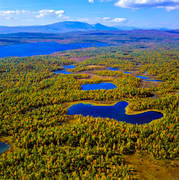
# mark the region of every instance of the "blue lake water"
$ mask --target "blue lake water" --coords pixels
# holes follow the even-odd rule
[[[77,67],[74,65],[66,65],[61,67],[64,67],[62,68],[69,69],[73,69]]]
[[[126,74],[132,74],[129,72],[123,72]]]
[[[150,80],[146,80],[146,81],[159,82],[163,82],[160,80],[156,80],[148,79]]]
[[[65,69],[63,69],[61,70],[53,71],[53,73],[58,74],[72,74]]]
[[[113,71],[118,71],[120,69],[109,67],[106,68]]]
[[[143,76],[136,76],[136,78],[140,78],[144,80],[145,81],[160,82],[163,82],[160,80],[154,80],[150,78]]]
[[[90,104],[85,104],[81,103],[75,104],[68,108],[68,115],[76,115],[91,116],[95,117],[108,118],[115,119],[119,121],[124,121],[128,123],[135,124],[145,124],[157,119],[159,119],[163,117],[163,114],[159,113],[160,112],[150,111],[134,115],[126,115],[125,110],[126,106],[127,108],[128,103],[124,101],[120,102],[119,102],[114,105],[110,106],[101,106]]]
[[[140,78],[146,81],[159,82],[163,82],[160,80],[154,80],[150,78],[143,76],[136,76],[136,78]],[[113,71],[118,71],[119,69],[108,67],[106,68]],[[127,74],[131,74],[131,72],[124,71],[126,72],[123,73]]]
[[[1,154],[7,150],[9,149],[9,145],[5,143],[1,142],[0,143],[0,154]]]
[[[120,70],[120,69],[109,67],[106,68],[113,71],[117,71]],[[126,74],[132,74],[129,72],[123,72]]]
[[[62,44],[55,42],[38,42],[34,43],[29,43],[10,45],[4,46],[0,46],[0,58],[4,57],[13,56],[24,57],[36,55],[45,55],[50,54],[55,52],[60,51],[68,50],[85,48],[92,47],[99,47],[110,46],[109,44],[101,42],[89,43],[80,43],[66,44]]]
[[[66,68],[64,69],[55,71],[52,71],[56,74],[73,74],[71,73],[66,70],[67,69],[73,69],[77,66],[73,65],[64,65],[66,66],[61,66],[64,68]]]
[[[99,83],[95,84],[86,84],[81,86],[82,88],[82,90],[96,90],[103,89],[107,90],[117,88],[113,83]]]
[[[136,76],[136,78],[140,78],[144,80],[150,80],[150,78],[143,76]]]

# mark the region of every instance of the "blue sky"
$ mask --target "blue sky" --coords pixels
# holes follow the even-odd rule
[[[86,22],[91,24],[100,23],[111,26],[131,26],[143,28],[158,28],[162,27],[167,28],[179,29],[179,0],[31,0],[27,1],[23,0],[0,0],[0,25],[10,26],[25,25],[40,25],[49,24],[61,21],[81,21]]]

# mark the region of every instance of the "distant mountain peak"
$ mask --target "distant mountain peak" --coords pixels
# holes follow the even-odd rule
[[[89,24],[84,22],[76,21],[65,21],[63,22],[58,22],[51,24],[47,25],[31,26],[24,26],[12,27],[0,26],[0,34],[15,33],[25,32],[28,33],[63,33],[77,31],[97,31],[110,30],[110,31],[114,30],[118,30],[117,28],[105,26],[105,25],[98,23],[94,25]]]
[[[113,27],[106,26],[100,23],[98,23],[94,25],[94,28],[98,30],[119,30],[117,28]]]
[[[100,23],[96,23],[95,26],[104,26],[104,25]]]

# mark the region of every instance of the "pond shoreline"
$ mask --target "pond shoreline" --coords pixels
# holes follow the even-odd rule
[[[138,111],[134,111],[129,107],[130,101],[123,100],[119,101],[114,101],[116,102],[112,101],[105,102],[95,101],[95,102],[91,100],[85,100],[83,101],[78,101],[66,103],[66,109],[68,110],[71,106],[76,105],[81,103],[84,104],[88,104],[96,106],[113,106],[117,104],[118,103],[123,102],[127,102],[128,104],[125,109],[125,115],[137,115],[148,112],[152,111],[155,112],[160,113],[164,116],[162,117],[154,120],[160,120],[165,117],[165,113],[161,110],[155,109],[150,109]],[[147,124],[155,122],[154,121],[153,119],[151,122],[147,123]],[[145,125],[143,124],[137,124],[140,125]],[[121,122],[123,121],[119,121],[117,122]]]

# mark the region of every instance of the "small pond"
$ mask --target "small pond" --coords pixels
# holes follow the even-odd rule
[[[109,67],[106,68],[113,71],[118,71],[120,69]]]
[[[123,72],[126,74],[131,74],[131,72]]]
[[[64,69],[62,70],[53,71],[53,73],[58,74],[72,74],[69,72],[65,69]]]
[[[106,106],[102,106],[90,104],[91,103],[87,104],[81,103],[75,104],[68,108],[68,115],[77,115],[90,116],[96,117],[107,118],[115,119],[119,121],[124,121],[128,123],[135,124],[145,124],[157,119],[159,119],[163,117],[163,114],[158,112],[152,111],[150,111],[134,115],[127,115],[125,109],[127,107],[128,103],[124,101],[122,101],[115,104],[116,105]]]
[[[7,150],[9,149],[9,145],[5,143],[1,142],[0,143],[0,154],[1,154]]]
[[[117,71],[120,70],[120,69],[109,67],[106,68],[113,71]],[[124,71],[126,72],[123,73],[127,74],[131,74],[131,72]]]
[[[64,65],[66,66],[62,66],[64,69],[65,67],[65,69],[54,71],[52,71],[56,74],[72,74],[72,73],[67,71],[66,69],[73,69],[77,66],[73,65]]]
[[[66,65],[61,67],[64,67],[62,68],[69,69],[73,69],[77,67],[74,65]]]
[[[157,80],[149,79],[150,80],[146,80],[146,81],[159,82],[163,82],[161,80]]]
[[[145,81],[159,82],[163,82],[160,80],[154,80],[148,77],[144,76],[136,76],[136,78],[140,78],[144,80]],[[108,67],[106,68],[113,71],[117,71],[120,69]],[[131,72],[126,71],[123,73],[127,74],[131,74]],[[147,73],[146,71],[145,74]]]
[[[143,76],[136,76],[136,78],[140,78],[144,80],[150,80],[150,78]]]
[[[145,81],[160,82],[163,82],[160,80],[154,80],[148,77],[142,76],[136,76],[136,78],[140,78],[144,80]]]
[[[95,84],[86,84],[81,86],[82,88],[82,90],[97,90],[101,89],[108,90],[118,88],[112,83],[99,83]]]

